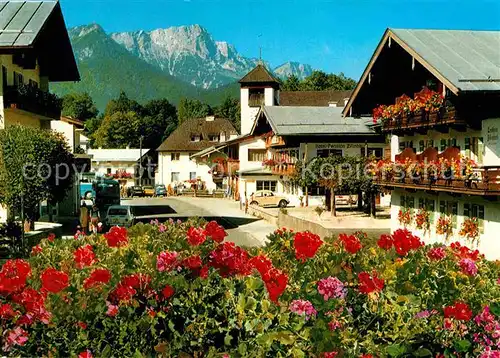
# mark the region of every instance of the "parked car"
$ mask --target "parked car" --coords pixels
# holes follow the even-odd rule
[[[164,184],[159,184],[155,185],[155,196],[167,196],[167,190]]]
[[[151,186],[144,186],[143,188],[144,196],[149,197],[153,197],[155,194],[155,188]]]
[[[285,208],[290,204],[289,200],[283,196],[277,195],[271,191],[266,190],[262,190],[254,193],[250,201],[250,205],[257,205],[263,207],[276,207]]]
[[[113,205],[108,208],[105,224],[109,227],[114,226],[131,227],[134,223],[134,216],[133,211],[131,206],[115,205]]]
[[[134,186],[130,188],[130,197],[143,197],[144,195],[144,191],[142,187],[140,186]]]

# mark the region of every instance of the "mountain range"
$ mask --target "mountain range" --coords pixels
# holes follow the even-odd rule
[[[234,46],[226,42],[214,40],[212,36],[204,27],[197,25],[174,27],[156,30],[113,33],[107,34],[99,24],[90,24],[69,29],[69,34],[82,79],[80,83],[68,83],[54,84],[51,89],[60,96],[70,92],[88,92],[95,100],[98,108],[103,109],[108,100],[117,96],[122,89],[130,97],[140,101],[146,101],[153,98],[165,97],[176,104],[183,97],[199,98],[213,105],[218,103],[227,95],[238,96],[238,80],[255,67],[259,60],[241,55]],[[271,69],[278,77],[283,78],[294,75],[301,79],[311,74],[313,70],[309,65],[293,62],[288,62]],[[266,62],[267,68],[272,67]]]

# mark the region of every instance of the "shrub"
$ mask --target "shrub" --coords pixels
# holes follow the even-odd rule
[[[375,244],[362,233],[322,239],[311,233],[297,233],[284,229],[271,233],[268,246],[250,252],[229,242],[219,242],[226,232],[216,224],[192,220],[185,223],[139,224],[127,231],[114,229],[104,237],[97,235],[70,240],[44,240],[28,260],[9,260],[0,271],[0,310],[2,349],[8,355],[65,357],[79,355],[83,357],[148,356],[266,357],[325,357],[338,355],[343,357],[378,356],[485,356],[499,349],[499,265],[485,260],[480,254],[456,243],[449,246],[423,246],[420,240],[405,229],[384,237]]]

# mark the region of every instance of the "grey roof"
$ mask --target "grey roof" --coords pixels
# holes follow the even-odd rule
[[[464,91],[485,90],[483,91],[500,90],[500,31],[438,30],[390,29],[392,33],[420,56],[458,89]]]
[[[27,47],[32,45],[38,34],[58,3],[55,1],[0,1],[0,47]]]
[[[294,107],[264,106],[263,111],[276,136],[277,135],[363,135],[376,134],[366,124],[366,119],[345,117],[342,116],[342,107]]]
[[[113,161],[122,162],[137,162],[141,157],[141,149],[134,149],[128,148],[130,149],[89,149],[87,154],[88,154],[93,156],[92,162],[109,162]],[[148,153],[151,149],[142,148],[142,156]]]

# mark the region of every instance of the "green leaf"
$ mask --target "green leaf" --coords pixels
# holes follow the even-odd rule
[[[401,357],[406,351],[406,347],[399,344],[393,344],[395,345],[388,346],[386,349],[387,353],[392,357]]]
[[[233,338],[231,335],[227,334],[226,335],[224,339],[224,343],[226,346],[230,346],[231,344],[231,342]]]
[[[500,303],[498,302],[490,304],[490,312],[495,315],[495,316],[500,317]]]
[[[255,309],[257,305],[257,301],[252,297],[248,297],[245,305],[245,309],[247,310],[251,310],[251,311],[255,310]]]
[[[425,348],[421,348],[419,349],[412,354],[417,357],[432,357],[432,352],[429,350]]]
[[[464,340],[455,341],[454,344],[455,349],[459,352],[467,352],[471,346],[471,342],[467,340],[464,339]]]
[[[282,344],[286,345],[290,345],[294,343],[296,339],[292,332],[288,331],[281,331],[283,332],[278,332],[276,333],[275,340],[276,340]]]

